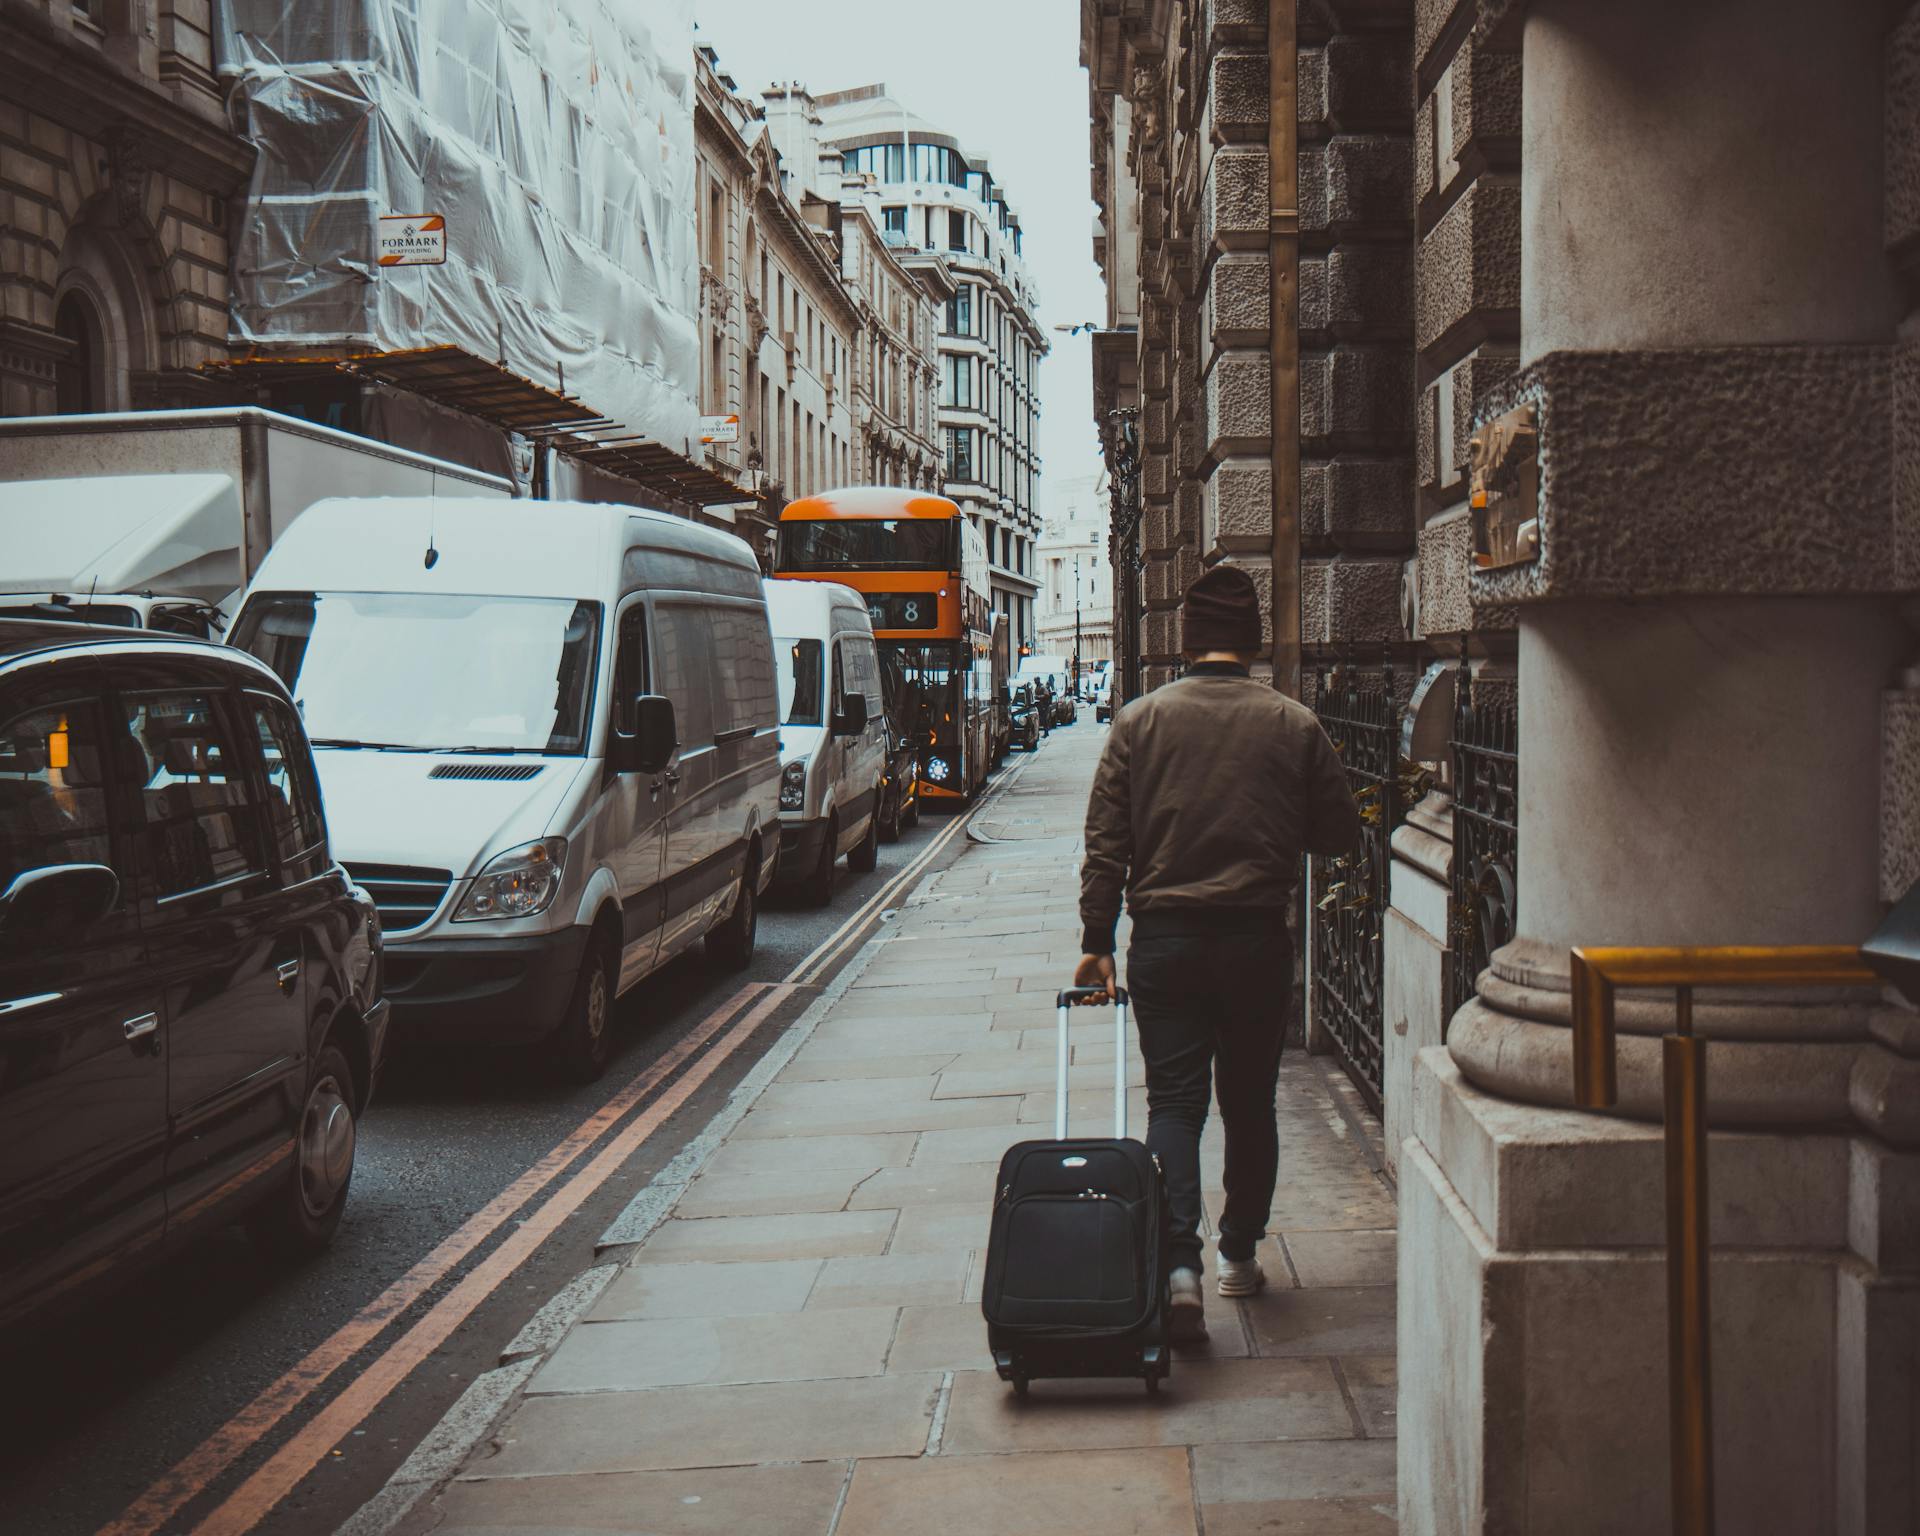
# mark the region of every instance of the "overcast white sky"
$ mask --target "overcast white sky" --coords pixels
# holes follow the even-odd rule
[[[817,94],[881,81],[913,111],[975,152],[984,152],[1022,222],[1024,255],[1040,292],[1040,320],[1054,347],[1041,366],[1041,516],[1051,512],[1051,490],[1065,480],[1098,474],[1101,464],[1091,409],[1090,337],[1053,332],[1051,326],[1103,319],[1105,311],[1099,272],[1093,260],[1086,73],[1078,64],[1078,5],[1072,0],[965,0],[959,4],[906,0],[696,0],[698,39],[715,47],[722,67],[745,93],[756,94],[773,81],[796,81]]]

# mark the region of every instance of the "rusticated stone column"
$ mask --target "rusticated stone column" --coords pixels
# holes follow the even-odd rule
[[[1484,1],[1473,47],[1522,41],[1518,370],[1478,402],[1477,418],[1531,402],[1540,426],[1539,554],[1531,563],[1472,576],[1473,603],[1512,606],[1518,620],[1520,925],[1438,1047],[1420,1053],[1402,1176],[1400,1502],[1402,1532],[1582,1535],[1665,1530],[1669,1518],[1658,1033],[1673,1026],[1670,994],[1622,998],[1619,1114],[1573,1112],[1566,951],[1575,944],[1858,943],[1884,912],[1888,848],[1899,839],[1885,743],[1901,729],[1913,641],[1900,616],[1919,546],[1897,263],[1887,251],[1888,172],[1919,137],[1913,71],[1884,71],[1893,8],[1793,0]],[[1920,1311],[1920,1026],[1907,1006],[1874,993],[1705,993],[1693,1017],[1708,1047],[1715,1447],[1719,1530],[1850,1536],[1911,1531],[1920,1520],[1913,1391]]]

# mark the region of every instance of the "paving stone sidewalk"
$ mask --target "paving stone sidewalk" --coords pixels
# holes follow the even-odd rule
[[[1278,1103],[1283,1162],[1272,1236],[1261,1247],[1269,1291],[1240,1303],[1213,1296],[1209,1253],[1208,1344],[1181,1351],[1160,1397],[1130,1382],[1040,1383],[1021,1401],[991,1371],[978,1303],[994,1165],[1009,1142],[1048,1131],[1053,1105],[1054,996],[1077,958],[1077,862],[1085,795],[1105,731],[1087,720],[1054,734],[976,826],[982,836],[901,910],[874,957],[590,1311],[542,1364],[491,1438],[409,1530],[503,1533],[601,1532],[969,1536],[1240,1536],[1253,1532],[1367,1536],[1394,1531],[1394,1200],[1379,1171],[1378,1129],[1331,1061],[1288,1052]],[[1100,1135],[1111,1122],[1112,1030],[1105,1014],[1072,1028],[1075,1128]],[[1216,1118],[1206,1141],[1209,1216],[1218,1215],[1220,1140]],[[1132,1131],[1145,1132],[1143,1071],[1133,1055]]]

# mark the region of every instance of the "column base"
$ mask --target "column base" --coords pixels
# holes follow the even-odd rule
[[[1656,1126],[1500,1100],[1471,1086],[1443,1048],[1428,1048],[1414,1065],[1414,1133],[1401,1149],[1399,1276],[1399,1513],[1402,1536],[1639,1536],[1669,1527],[1662,1135]],[[1920,1369],[1920,1157],[1856,1133],[1716,1132],[1711,1143],[1713,1405],[1718,1529],[1806,1536],[1888,1536],[1913,1530],[1919,1511],[1913,1383]]]

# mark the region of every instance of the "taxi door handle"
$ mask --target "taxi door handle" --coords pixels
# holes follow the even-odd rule
[[[290,995],[299,977],[301,969],[301,962],[298,958],[277,964],[276,970],[277,982],[282,991]]]
[[[156,1012],[149,1012],[123,1021],[123,1035],[128,1044],[135,1044],[155,1034],[158,1028],[159,1018]]]

